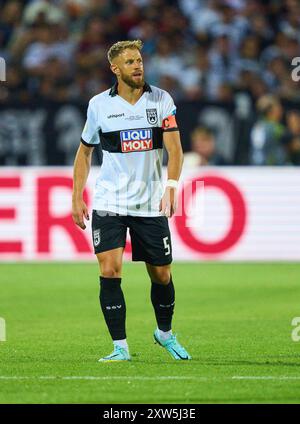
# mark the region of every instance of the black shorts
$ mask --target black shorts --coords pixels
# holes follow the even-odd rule
[[[170,231],[167,218],[163,216],[153,217],[147,217],[127,216],[100,211],[93,210],[92,221],[93,244],[95,254],[121,247],[125,247],[126,242],[127,228],[129,229],[132,247],[132,261],[143,261],[153,265],[166,265],[172,263],[172,251]]]

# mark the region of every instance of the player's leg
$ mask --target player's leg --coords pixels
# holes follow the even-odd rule
[[[147,270],[151,280],[151,300],[153,305],[158,327],[154,334],[155,340],[162,346],[168,350],[174,359],[190,359],[190,355],[180,346],[172,332],[172,319],[175,303],[175,291],[171,273],[172,251],[171,237],[167,218],[162,216],[157,217],[131,217],[130,233],[132,244],[132,250],[133,260],[142,261],[146,263]]]
[[[172,321],[172,317],[174,312],[175,300],[175,291],[171,274],[171,265],[157,266],[146,263],[147,271],[151,281],[151,300],[155,313],[158,329],[160,330],[162,338],[167,338],[171,335]]]
[[[100,271],[100,292],[99,296],[101,308],[110,334],[114,344],[122,347],[128,349],[126,338],[125,322],[126,316],[126,306],[121,284],[122,257],[124,248],[120,247],[112,250],[100,253],[96,255],[98,260]]]
[[[157,343],[168,351],[175,360],[188,360],[192,358],[182,345],[177,341],[176,337],[172,332],[172,320],[175,304],[175,291],[172,279],[171,269],[170,265],[161,266],[157,266],[146,263],[147,270],[151,280],[151,300],[155,313],[157,324],[157,328],[154,333],[154,338]]]
[[[132,217],[131,221],[130,232],[132,244],[133,260],[140,260],[146,263],[147,269],[151,282],[151,299],[154,309],[158,328],[168,336],[170,335],[172,318],[175,301],[175,293],[171,275],[172,249],[170,232],[167,218],[162,215],[157,217]]]
[[[98,261],[100,272],[100,292],[99,296],[100,304],[104,317],[106,323],[114,345],[114,350],[112,354],[100,359],[100,361],[105,361],[126,360],[130,359],[126,336],[125,324],[126,316],[126,306],[124,297],[121,286],[121,276],[123,252],[126,240],[126,232],[127,228],[122,218],[118,216],[110,216],[98,214],[94,210],[92,224],[95,253]]]

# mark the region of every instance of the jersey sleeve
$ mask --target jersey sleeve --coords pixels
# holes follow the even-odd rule
[[[99,135],[98,132],[99,128],[100,128],[98,123],[97,114],[94,105],[90,101],[88,106],[87,113],[87,117],[85,125],[82,132],[81,138],[81,142],[86,145],[89,146],[95,145],[100,143]]]
[[[172,98],[169,93],[165,92],[164,92],[162,104],[162,127],[163,131],[176,131],[179,129],[178,128],[176,120],[176,107]]]

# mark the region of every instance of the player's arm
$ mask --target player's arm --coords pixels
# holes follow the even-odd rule
[[[163,139],[164,145],[168,153],[168,162],[167,166],[168,180],[174,180],[178,181],[180,177],[181,172],[183,163],[183,153],[180,138],[180,134],[178,129],[177,131],[167,132],[163,132]]]
[[[177,127],[173,127],[171,131],[165,130],[163,133],[163,142],[166,149],[168,153],[168,162],[167,167],[168,181],[165,190],[164,194],[161,200],[160,209],[167,217],[172,217],[176,210],[177,204],[177,192],[176,183],[179,179],[181,173],[183,161],[183,153],[180,139],[180,135],[179,131]]]
[[[86,205],[83,199],[83,193],[90,170],[92,154],[94,147],[87,146],[82,143],[80,143],[75,159],[74,163],[73,176],[73,183],[72,206],[72,215],[74,222],[81,228],[85,230],[86,226],[84,222],[84,218],[89,220],[88,210]]]

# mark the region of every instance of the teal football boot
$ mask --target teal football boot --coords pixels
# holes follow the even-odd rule
[[[191,357],[185,349],[179,343],[176,338],[176,335],[171,335],[168,339],[164,340],[163,341],[160,337],[159,331],[157,328],[154,333],[154,337],[155,343],[157,343],[162,347],[166,349],[175,360],[188,360],[192,359]]]
[[[98,362],[110,362],[125,361],[129,361],[132,359],[131,358],[128,351],[125,349],[119,346],[115,346],[114,351],[109,355],[99,359]]]

